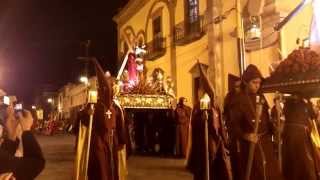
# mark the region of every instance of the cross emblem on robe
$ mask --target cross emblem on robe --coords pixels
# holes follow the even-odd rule
[[[108,111],[106,113],[108,119],[111,119],[112,112],[108,109]]]

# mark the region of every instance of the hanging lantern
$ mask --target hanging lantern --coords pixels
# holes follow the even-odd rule
[[[246,32],[246,41],[249,41],[256,40],[260,39],[262,34],[260,24],[260,18],[258,17],[250,17],[250,24],[249,28]]]

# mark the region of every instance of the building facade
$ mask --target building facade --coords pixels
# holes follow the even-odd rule
[[[212,82],[219,100],[221,103],[228,90],[228,74],[240,75],[239,56],[237,36],[237,30],[239,22],[237,7],[240,3],[241,16],[243,20],[244,32],[248,32],[253,24],[252,15],[261,15],[258,25],[262,30],[262,40],[256,39],[245,39],[245,52],[246,64],[253,64],[257,65],[265,76],[269,75],[271,65],[286,57],[290,52],[298,47],[296,43],[297,38],[304,39],[309,36],[310,25],[312,17],[312,5],[307,5],[295,16],[279,31],[274,31],[274,26],[278,24],[282,19],[300,3],[300,0],[231,0],[130,0],[126,6],[114,17],[114,21],[118,24],[118,46],[119,64],[121,64],[125,54],[136,46],[146,45],[147,49],[147,53],[144,59],[149,74],[156,68],[161,68],[165,71],[166,75],[172,77],[175,84],[175,88],[177,97],[186,97],[191,104],[197,97],[197,88],[199,88],[199,73],[195,67],[198,61],[207,68],[208,76]]]
[[[76,115],[80,108],[87,103],[88,87],[95,89],[97,88],[97,81],[96,76],[92,77],[88,80],[88,84],[80,83],[69,83],[58,90],[57,92],[43,95],[42,94],[41,98],[37,98],[36,104],[37,108],[48,109],[45,113],[45,118],[48,113],[52,112],[56,112],[58,114],[58,118],[61,119],[69,120],[72,122],[76,117]],[[50,102],[47,100],[51,99]]]

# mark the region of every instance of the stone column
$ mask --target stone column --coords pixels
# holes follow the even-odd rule
[[[223,39],[222,32],[222,25],[221,23],[216,25],[213,22],[214,17],[218,16],[222,14],[222,1],[220,0],[207,0],[207,11],[206,15],[207,23],[208,45],[208,63],[209,61],[208,75],[209,79],[212,83],[215,89],[215,93],[218,99],[217,99],[219,104],[222,105],[224,97],[225,90],[224,85],[224,73],[223,66],[222,37]]]
[[[168,2],[169,6],[169,10],[170,26],[170,45],[169,43],[170,49],[170,55],[171,71],[172,79],[174,83],[174,90],[176,93],[176,97],[177,95],[177,58],[176,53],[175,36],[175,14],[176,0],[174,0]]]

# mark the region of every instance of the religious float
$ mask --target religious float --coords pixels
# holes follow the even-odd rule
[[[281,93],[306,95],[309,97],[320,97],[320,55],[315,52],[309,48],[300,48],[293,51],[286,59],[281,62],[275,70],[270,76],[271,77],[266,78],[262,86],[262,91],[266,93],[276,91]]]
[[[118,74],[117,81],[114,91],[117,99],[123,108],[144,109],[168,109],[172,108],[175,102],[175,94],[173,88],[174,85],[172,80],[169,76],[164,79],[165,72],[160,68],[154,69],[150,77],[147,77],[147,71],[144,66],[143,55],[146,52],[142,49],[137,47],[135,52],[128,53],[124,61]]]
[[[170,76],[165,76],[165,72],[160,68],[155,68],[149,76],[147,76],[147,70],[144,64],[143,56],[145,52],[143,48],[136,47],[134,51],[128,52],[119,71],[116,82],[114,86],[115,98],[124,109],[126,115],[126,119],[128,127],[132,151],[136,153],[158,153],[170,155],[174,155],[174,142],[175,132],[174,109],[176,105],[176,99],[174,89],[174,84]]]

